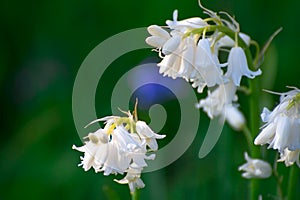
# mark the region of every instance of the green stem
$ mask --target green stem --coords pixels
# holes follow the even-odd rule
[[[251,92],[250,101],[250,129],[252,134],[252,138],[255,138],[257,134],[259,131],[259,109],[258,105],[259,95],[259,84],[257,79],[255,79],[250,81],[250,88]],[[257,179],[251,179],[250,186],[251,190],[250,199],[255,200],[257,200],[259,195],[259,180]],[[260,148],[252,144],[251,152],[251,156],[254,158],[260,157]]]
[[[217,30],[223,33],[228,36],[235,41],[236,33],[237,32],[235,32],[229,28],[223,25],[209,25],[204,27],[196,29],[195,29],[187,33],[186,33],[184,37],[186,37],[190,35],[191,34],[202,34],[204,30],[207,34],[207,32],[213,32]],[[238,45],[245,49],[245,51],[249,51],[250,54],[250,51],[247,45],[242,38],[238,36]],[[247,52],[246,53],[247,55]]]
[[[258,61],[260,52],[260,48],[258,43],[256,41],[252,40],[251,39],[250,44],[255,46],[256,49],[255,58],[253,62],[253,66],[257,66]]]
[[[249,129],[245,124],[242,130],[247,141],[248,147],[250,151],[251,151],[253,144],[253,138]]]
[[[289,177],[288,190],[287,189],[288,193],[288,197],[287,200],[292,200],[296,199],[297,186],[298,174],[299,174],[297,166],[295,164],[291,166]]]
[[[249,115],[250,129],[250,133],[252,137],[252,139],[256,137],[259,131],[259,91],[260,91],[258,79],[252,79],[254,80],[249,80],[249,87],[251,95],[249,97],[249,105],[250,111]],[[257,200],[259,195],[259,180],[257,179],[251,179],[250,182],[250,199],[253,200]],[[253,60],[249,47],[248,47],[244,49],[245,51],[246,56],[249,68],[253,68],[254,66]],[[256,146],[251,141],[251,157],[256,158],[260,157],[260,148]]]
[[[131,200],[139,200],[139,194],[138,190],[135,190],[135,192],[132,192],[131,195]]]

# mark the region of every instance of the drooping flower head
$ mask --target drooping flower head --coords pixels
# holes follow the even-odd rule
[[[137,115],[133,116],[130,112],[125,112],[129,117],[110,116],[95,120],[87,126],[100,121],[104,121],[105,125],[104,128],[101,128],[94,132],[89,134],[85,139],[88,139],[83,146],[79,147],[73,146],[72,148],[84,153],[84,157],[81,157],[81,163],[78,165],[83,167],[85,171],[86,171],[92,168],[97,172],[103,172],[104,175],[117,174],[122,174],[127,173],[124,179],[116,182],[121,183],[128,183],[131,192],[134,192],[136,188],[140,188],[144,187],[144,184],[140,178],[143,168],[147,166],[146,160],[152,160],[155,158],[155,154],[147,155],[150,150],[152,152],[158,149],[156,139],[161,139],[165,137],[165,135],[161,135],[154,133],[146,123],[137,119]]]
[[[206,86],[211,87],[223,84],[229,81],[233,81],[236,86],[240,86],[242,76],[253,78],[261,74],[260,68],[256,72],[249,70],[244,50],[239,45],[241,40],[245,48],[249,47],[251,39],[248,35],[240,32],[239,24],[228,14],[224,12],[219,12],[227,18],[223,18],[216,13],[205,8],[200,3],[200,6],[209,17],[205,19],[194,17],[178,21],[178,12],[176,9],[173,14],[173,20],[166,20],[167,26],[162,26],[152,25],[148,27],[148,32],[152,35],[146,39],[146,43],[156,48],[162,60],[158,65],[160,74],[171,77],[174,79],[179,77],[191,82],[193,87],[196,87],[200,94]],[[219,59],[219,51],[229,52],[228,58],[226,63],[221,63]],[[220,68],[228,66],[228,69],[224,71]]]
[[[280,102],[273,111],[270,111],[265,107],[261,115],[262,121],[266,123],[260,133],[256,138],[254,142],[257,145],[269,144],[269,148],[275,149],[279,151],[281,155],[280,161],[284,161],[288,167],[292,161],[293,164],[295,161],[299,162],[300,137],[300,91],[297,87],[290,91],[285,93],[274,93],[281,95]],[[295,156],[299,156],[296,160]]]
[[[241,32],[239,24],[235,19],[225,12],[216,13],[202,6],[200,1],[200,6],[208,16],[208,18],[203,18],[195,17],[182,20],[178,20],[178,10],[173,11],[173,20],[166,20],[167,26],[162,26],[152,25],[147,28],[150,35],[145,42],[154,47],[162,59],[157,65],[161,74],[170,77],[174,79],[181,78],[191,83],[192,86],[197,89],[197,93],[202,93],[207,86],[208,90],[208,97],[199,101],[198,108],[202,108],[208,115],[211,119],[218,116],[223,116],[234,129],[240,130],[244,127],[245,119],[242,113],[238,108],[236,90],[240,86],[242,77],[244,76],[252,79],[261,74],[261,70],[253,71],[249,69],[248,63],[251,57],[251,52],[247,50],[248,61],[245,52],[252,43],[250,36]]]

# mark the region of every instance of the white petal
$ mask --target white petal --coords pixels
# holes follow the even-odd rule
[[[254,144],[257,145],[262,145],[268,143],[270,144],[274,138],[275,133],[276,129],[276,125],[273,123],[270,124],[264,128],[256,138],[254,141]]]
[[[223,82],[222,74],[222,70],[219,68],[218,63],[216,63],[210,48],[210,44],[208,40],[209,39],[203,39],[199,40],[198,45],[196,51],[195,65],[196,69],[201,75],[205,81],[208,87],[212,87],[216,85],[217,84],[222,84]]]
[[[243,127],[245,123],[245,119],[242,113],[235,107],[231,105],[226,105],[225,108],[225,117],[228,122],[233,128],[237,130],[241,130]]]
[[[158,36],[151,36],[147,38],[145,39],[147,40],[145,40],[148,45],[155,47],[160,48],[165,44],[167,40]]]
[[[286,143],[287,148],[291,151],[296,151],[294,150],[300,149],[300,126],[299,119],[295,118],[289,118],[289,123],[290,125],[289,132],[286,132],[286,136],[284,137],[287,137],[287,145]]]
[[[291,151],[287,149],[285,149],[280,155],[280,160],[279,158],[278,162],[285,162],[286,167],[291,166],[295,161],[300,168],[299,156],[300,152],[300,149],[299,149],[295,151]]]
[[[147,144],[150,148],[152,150],[156,150],[158,149],[158,145],[157,144],[156,139],[161,139],[165,137],[165,135],[161,135],[154,133],[146,123],[142,121],[138,121],[137,123],[136,121],[136,130],[140,137],[145,140]]]
[[[246,44],[248,47],[250,44],[251,39],[250,36],[244,33],[240,32],[239,35],[243,40]]]
[[[245,53],[241,47],[233,47],[230,51],[228,58],[228,69],[226,74],[225,75],[226,77],[231,78],[236,86],[240,86],[240,83],[242,76],[246,76],[249,78],[253,78],[261,74],[261,70],[260,69],[255,72],[249,70]]]
[[[235,41],[228,36],[226,35],[220,39],[217,44],[218,48],[223,47],[234,47],[235,45]],[[239,35],[246,44],[248,47],[250,44],[251,38],[249,37],[251,36],[249,36],[244,33],[241,33],[240,31]]]
[[[162,49],[162,53],[166,55],[168,55],[172,53],[174,53],[174,52],[178,47],[181,41],[181,37],[177,35],[178,36],[174,36],[171,38],[163,45]]]
[[[120,180],[114,179],[114,181],[120,184],[128,184],[129,181],[126,179],[124,178]]]
[[[163,74],[165,77],[166,75],[173,78],[174,79],[178,77],[180,77],[180,75],[178,72],[180,69],[181,61],[181,57],[175,54],[169,54],[171,55],[166,55],[161,62],[157,64],[160,69],[159,68],[159,73]]]
[[[289,140],[288,134],[290,134],[290,121],[288,117],[286,116],[280,116],[280,118],[278,121],[278,123],[276,129],[276,133],[273,141],[270,145],[273,149],[277,149],[281,152],[286,148],[287,148],[290,141]]]
[[[230,38],[230,37],[226,35],[220,39],[217,44],[218,48],[223,47],[233,47],[235,45],[235,41]]]
[[[150,34],[154,36],[157,36],[163,39],[167,39],[166,40],[170,38],[170,34],[165,30],[159,26],[155,25],[152,25],[147,28],[147,29]]]
[[[269,117],[271,113],[271,111],[270,111],[266,108],[264,106],[263,111],[260,116],[261,116],[262,121],[265,122],[269,121],[270,118]]]
[[[195,59],[196,45],[192,37],[188,37],[183,41],[187,44],[185,44],[185,49],[182,53],[181,67],[178,73],[190,79],[192,73],[195,68]]]
[[[206,98],[199,101],[199,102],[200,103],[195,105],[199,108],[203,108],[203,109],[208,115],[211,119],[216,116],[218,116],[222,113],[226,118],[226,106],[232,107],[233,100],[237,100],[236,97],[235,93],[237,88],[236,87],[232,82],[227,82],[229,83],[219,85],[213,92],[208,91],[208,95]],[[235,120],[234,118],[238,120],[235,125],[241,125],[243,122],[243,118],[240,114],[236,113],[235,113],[234,117],[230,119],[228,113],[227,116],[229,121],[233,123],[235,123],[231,120]],[[229,108],[229,111],[236,112],[233,110]]]

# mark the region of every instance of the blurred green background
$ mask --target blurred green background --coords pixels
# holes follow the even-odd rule
[[[181,1],[177,0],[163,0],[141,1],[134,0],[120,1],[96,0],[88,1],[76,0],[30,1],[2,0],[0,4],[0,54],[1,124],[0,199],[130,199],[128,187],[113,182],[114,176],[105,177],[101,174],[96,174],[91,170],[87,172],[78,167],[80,153],[71,149],[72,144],[82,145],[74,125],[72,115],[72,89],[76,74],[83,60],[94,47],[110,36],[129,29],[148,26],[154,24],[164,25],[166,19],[171,19],[173,10],[179,9],[179,19],[196,16],[204,16],[197,4],[196,0]],[[170,166],[155,172],[143,174],[143,179],[147,187],[140,191],[141,199],[246,199],[249,181],[241,178],[241,173],[237,171],[238,166],[244,163],[243,152],[247,149],[245,141],[241,133],[234,132],[226,125],[220,139],[211,153],[203,159],[198,159],[198,152],[208,125],[208,118],[202,111],[198,135],[186,153]],[[298,14],[300,6],[300,1],[294,0],[243,0],[202,0],[205,6],[215,11],[223,10],[235,15],[241,26],[241,30],[263,44],[276,29],[283,26],[283,31],[276,37],[269,50],[263,67],[264,73],[260,78],[264,88],[276,91],[286,91],[285,85],[300,86],[299,78],[300,70],[298,61],[300,26]],[[96,102],[99,117],[110,114],[109,100],[114,81],[131,68],[150,57],[158,57],[148,49],[131,53],[128,57],[124,56],[111,65],[107,73],[111,80],[102,80],[106,90],[101,90],[102,94],[97,93]],[[275,191],[275,182],[273,178],[262,181],[264,199],[274,199]],[[262,93],[261,103],[271,108],[278,102],[278,96]],[[171,138],[177,127],[170,123],[162,130]],[[176,100],[171,100],[166,103],[169,112],[176,111],[178,105]],[[247,107],[247,97],[241,94],[241,104]],[[279,169],[282,174],[287,173],[283,164],[279,163]],[[141,114],[147,122],[147,112]],[[272,150],[267,157],[274,158]],[[167,119],[176,122],[177,117]]]

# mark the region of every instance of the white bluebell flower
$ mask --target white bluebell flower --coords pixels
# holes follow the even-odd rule
[[[244,171],[242,175],[243,177],[248,179],[255,178],[266,178],[270,177],[272,173],[272,169],[270,164],[262,160],[258,159],[252,159],[252,158],[248,156],[247,152],[245,152],[244,155],[247,162],[239,167],[238,170],[240,171]]]
[[[261,74],[262,73],[260,69],[254,72],[249,69],[246,57],[244,50],[240,47],[235,47],[231,48],[228,58],[228,68],[226,73],[225,76],[229,78],[233,81],[236,86],[240,86],[240,84],[242,76],[245,76],[252,79]]]

